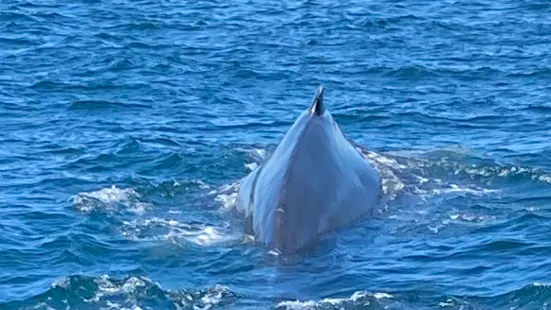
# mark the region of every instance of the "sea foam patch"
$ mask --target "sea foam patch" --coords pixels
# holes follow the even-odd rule
[[[229,224],[225,222],[225,226],[217,226],[200,223],[187,223],[172,219],[166,219],[155,217],[149,219],[135,219],[131,221],[124,221],[120,229],[123,235],[135,241],[149,241],[153,240],[164,241],[169,241],[175,243],[182,241],[186,241],[201,246],[210,246],[232,241],[237,240],[241,237],[230,232]]]
[[[73,204],[79,211],[87,213],[98,209],[115,210],[122,208],[129,212],[141,214],[151,207],[151,204],[139,200],[141,197],[133,188],[119,188],[113,184],[111,187],[103,188],[99,190],[90,192],[82,192],[72,197]]]
[[[50,289],[35,300],[35,307],[30,307],[25,309],[57,309],[61,308],[66,309],[81,308],[85,305],[93,309],[204,309],[211,309],[217,306],[233,302],[238,297],[227,286],[219,284],[201,289],[180,289],[176,290],[164,289],[161,284],[143,276],[130,276],[120,279],[113,278],[107,275],[97,276],[98,277],[72,276],[61,279],[53,283]],[[59,300],[58,296],[71,296],[71,298]]]
[[[277,304],[276,309],[281,310],[307,310],[330,309],[355,309],[372,306],[376,309],[379,307],[384,307],[382,300],[385,299],[390,299],[394,297],[388,293],[378,292],[374,293],[365,291],[359,291],[347,298],[327,298],[317,301],[312,300],[304,301],[284,301]]]

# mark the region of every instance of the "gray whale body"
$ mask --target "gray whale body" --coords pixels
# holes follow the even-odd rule
[[[255,240],[283,254],[295,254],[316,244],[321,236],[332,231],[351,225],[360,218],[371,215],[379,200],[381,192],[381,178],[376,169],[367,162],[344,135],[324,104],[324,87],[319,87],[309,108],[301,113],[280,142],[271,156],[262,164],[243,179],[238,193],[236,209],[244,215],[246,222],[246,233],[254,236]]]

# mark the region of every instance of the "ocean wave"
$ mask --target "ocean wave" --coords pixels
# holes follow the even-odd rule
[[[9,308],[26,309],[177,309],[208,309],[225,308],[256,309],[253,302],[254,296],[245,296],[235,292],[227,286],[219,284],[203,288],[179,289],[164,289],[161,284],[143,276],[128,276],[124,278],[113,278],[107,275],[97,276],[87,276],[76,275],[63,278],[51,284],[51,287],[42,293],[20,301],[15,301],[0,305]],[[273,300],[272,306],[264,305],[261,309],[294,310],[334,310],[361,309],[455,309],[459,310],[506,309],[545,309],[551,301],[551,287],[548,283],[535,282],[501,294],[490,296],[464,295],[447,295],[432,291],[399,291],[387,292],[357,291],[347,297],[339,297],[305,300]]]
[[[175,290],[163,289],[160,284],[146,277],[138,276],[130,276],[120,279],[112,278],[106,275],[96,277],[75,275],[64,278],[54,282],[48,290],[38,295],[22,301],[13,302],[3,305],[9,308],[26,309],[132,309],[208,309],[229,304],[235,301],[238,296],[225,285],[217,285],[201,289],[183,289]]]

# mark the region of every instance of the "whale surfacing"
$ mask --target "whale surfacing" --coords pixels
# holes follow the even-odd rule
[[[285,135],[271,156],[262,164],[245,177],[240,187],[237,199],[237,210],[243,213],[246,219],[247,233],[254,236],[256,241],[263,243],[272,249],[284,254],[294,254],[314,244],[324,234],[350,225],[360,218],[371,214],[379,200],[381,188],[381,179],[376,169],[367,162],[343,134],[324,104],[324,87],[319,87],[309,108],[302,112]]]

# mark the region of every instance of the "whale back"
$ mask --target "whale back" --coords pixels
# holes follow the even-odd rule
[[[371,213],[378,199],[380,187],[380,179],[375,169],[369,165],[345,137],[329,111],[324,109],[317,114],[310,109],[303,112],[287,132],[274,152],[267,161],[245,178],[241,187],[238,203],[250,220],[250,229],[259,241],[266,243],[269,247],[285,253],[295,252],[318,240],[320,235],[350,224],[359,217]]]

